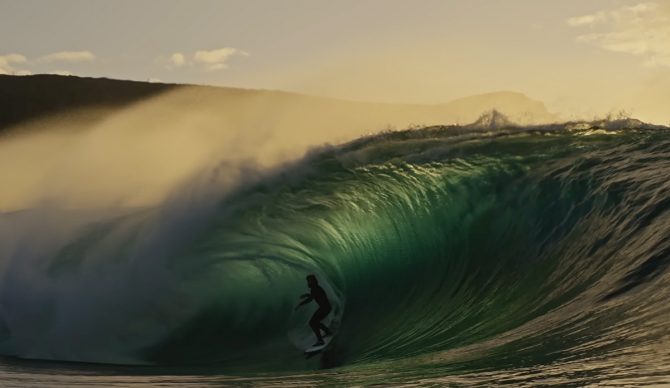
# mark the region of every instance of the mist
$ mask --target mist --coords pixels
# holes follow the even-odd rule
[[[4,188],[0,195],[0,212],[45,205],[72,208],[111,206],[120,207],[151,206],[158,204],[180,184],[209,169],[226,170],[219,183],[231,188],[245,175],[266,171],[298,158],[314,147],[340,143],[387,129],[403,129],[411,126],[468,123],[490,109],[500,109],[518,123],[545,122],[553,120],[542,104],[517,93],[495,93],[458,100],[446,105],[410,105],[359,103],[279,92],[199,87],[180,87],[121,109],[83,108],[23,123],[16,135],[4,137],[0,143],[0,173],[3,177]]]

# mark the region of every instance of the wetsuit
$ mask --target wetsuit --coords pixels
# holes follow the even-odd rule
[[[318,326],[321,321],[326,318],[331,311],[332,307],[329,301],[323,288],[318,285],[316,285],[310,288],[310,298],[316,302],[319,307],[310,320],[310,325],[312,326],[316,325]]]
[[[323,338],[321,332],[322,330],[327,335],[331,335],[332,333],[330,329],[321,322],[331,312],[332,307],[324,290],[317,284],[310,286],[310,293],[303,295],[304,299],[300,305],[308,303],[313,300],[320,306],[310,319],[309,324],[317,339],[317,343],[315,345],[323,344]]]

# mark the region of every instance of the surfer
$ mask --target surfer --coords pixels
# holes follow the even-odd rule
[[[331,304],[323,288],[319,286],[318,281],[315,275],[311,274],[306,277],[306,279],[311,292],[299,296],[303,300],[296,306],[296,310],[301,306],[306,304],[314,300],[319,307],[313,315],[309,322],[309,324],[318,340],[313,346],[325,345],[321,331],[322,329],[326,336],[332,335],[331,330],[325,325],[321,321],[326,318],[332,309]]]

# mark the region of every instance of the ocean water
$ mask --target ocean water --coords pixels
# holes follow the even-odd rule
[[[401,385],[670,385],[670,128],[625,121],[487,129],[467,127],[439,127],[384,133],[312,151],[303,159],[264,174],[219,196],[215,176],[224,166],[185,187],[160,206],[137,209],[71,210],[45,207],[0,215],[0,386],[88,386]],[[307,291],[304,276],[315,273],[335,305],[328,323],[338,331],[330,348],[307,359],[300,350],[313,341],[307,324],[313,305],[294,312],[298,296]]]

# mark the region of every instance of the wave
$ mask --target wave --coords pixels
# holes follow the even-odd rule
[[[20,357],[125,364],[218,364],[238,370],[295,370],[337,366],[389,363],[395,368],[425,368],[426,374],[455,370],[487,370],[576,360],[597,365],[626,353],[637,370],[668,373],[668,309],[670,248],[670,129],[629,120],[523,127],[492,120],[472,126],[432,127],[367,136],[345,144],[317,149],[301,160],[248,181],[224,195],[213,182],[223,166],[187,183],[160,207],[75,211],[51,208],[34,209],[1,215],[0,353]],[[293,313],[297,297],[306,290],[304,276],[315,272],[336,305],[330,323],[338,329],[332,346],[317,360],[303,360],[298,346],[309,337],[309,309]]]

